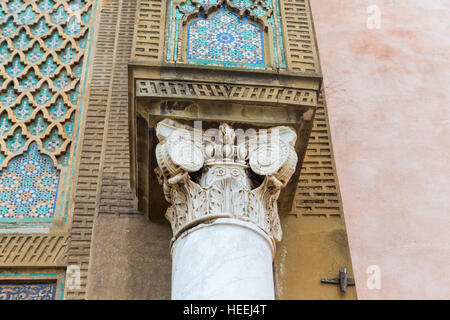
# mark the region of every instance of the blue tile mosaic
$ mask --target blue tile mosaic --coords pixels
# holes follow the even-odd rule
[[[56,283],[0,283],[0,300],[56,300]]]
[[[0,207],[0,218],[51,218],[53,215],[59,181],[59,173],[54,167],[51,160],[48,156],[42,155],[38,152],[36,145],[32,144],[26,153],[13,159],[6,169],[0,172],[0,202],[3,204]]]
[[[170,62],[184,62],[196,64],[213,65],[262,69],[269,68],[286,68],[286,62],[284,49],[279,0],[225,0],[221,1],[215,0],[171,0],[169,13],[170,21],[168,34],[166,60]],[[232,21],[227,20],[226,16],[235,16],[236,9],[245,16]],[[264,52],[270,46],[274,55],[268,55]],[[231,36],[219,37],[221,32]],[[221,11],[227,11],[228,15],[220,14]],[[208,12],[208,16],[203,16],[202,12]],[[183,61],[184,53],[186,53],[186,61]],[[186,33],[186,39],[182,39]],[[235,41],[229,39],[240,39]],[[181,31],[187,29],[185,33]]]
[[[21,74],[24,70],[24,67],[20,60],[20,57],[17,55],[12,62],[6,69],[8,73],[11,77],[16,77]]]
[[[0,47],[0,63],[1,63],[10,57],[10,53],[8,49],[7,44],[5,41]]]
[[[53,129],[50,135],[47,139],[45,139],[43,144],[44,144],[45,149],[51,152],[52,152],[58,149],[62,146],[63,142],[63,141],[60,137],[56,129]]]
[[[51,35],[45,42],[48,47],[52,50],[55,50],[62,44],[63,40],[61,36],[59,35],[57,30],[55,29]]]
[[[22,133],[22,130],[19,126],[14,132],[13,136],[6,141],[6,143],[10,150],[15,153],[19,152],[23,147],[24,146],[26,141]]]
[[[235,14],[223,8],[208,18],[200,18],[189,23],[187,31],[187,62],[230,65],[245,66],[264,67],[264,51],[263,34],[259,27],[254,24],[249,22],[246,18],[242,20]]]
[[[6,37],[12,36],[16,32],[17,28],[14,22],[13,18],[9,18],[11,19],[8,19],[7,23],[3,26],[2,31],[3,35]]]
[[[39,37],[40,37],[47,33],[49,29],[49,28],[45,21],[45,18],[41,18],[32,30],[33,34]]]
[[[26,25],[30,24],[35,20],[36,16],[31,7],[27,7],[27,8],[24,12],[19,15],[20,21],[21,23]]]
[[[231,0],[230,2],[235,6],[241,8],[251,7],[254,4],[252,0]]]
[[[78,22],[76,17],[73,17],[69,19],[69,21],[64,29],[67,35],[74,36],[76,35],[80,32],[81,28],[80,24]]]
[[[84,6],[84,4],[82,0],[74,0],[69,2],[69,8],[73,11],[80,11]]]
[[[32,48],[31,51],[28,52],[27,56],[28,60],[32,63],[35,63],[39,61],[44,56],[44,52],[41,48],[39,44],[40,43],[35,43]]]
[[[8,106],[7,107],[11,105],[16,101],[17,97],[13,88],[11,86],[4,95],[0,95],[0,100],[4,106]]]
[[[40,134],[46,130],[47,126],[43,117],[41,113],[40,115],[37,116],[31,125],[30,128],[31,133],[35,136],[39,136]]]
[[[0,118],[0,136],[3,136],[4,133],[8,132],[12,125],[8,118],[6,114],[3,114]]]
[[[196,1],[203,5],[209,6],[212,5],[217,4],[219,0],[198,0]]]
[[[44,76],[45,75],[46,77],[50,77],[55,73],[58,66],[54,63],[53,57],[49,56],[40,69]]]
[[[38,6],[42,11],[47,13],[50,12],[53,8],[55,4],[52,0],[44,0],[40,2]]]
[[[15,13],[21,9],[23,9],[22,8],[24,4],[21,0],[12,0],[14,1],[10,1],[8,5],[9,10]]]
[[[26,76],[24,80],[20,83],[21,85],[22,91],[27,91],[31,90],[35,88],[38,82],[38,81],[34,72],[35,71],[30,71]]]
[[[17,49],[21,50],[25,49],[30,42],[30,39],[29,39],[24,31],[22,31],[19,35],[19,37],[14,41],[14,45]]]
[[[190,0],[186,0],[188,1],[186,3],[181,5],[181,6],[185,12],[189,12],[189,13],[195,10],[196,8],[196,7]]]
[[[65,10],[63,5],[60,5],[57,9],[51,16],[52,21],[56,24],[61,24],[66,21],[67,18],[67,14]]]
[[[33,110],[30,106],[29,102],[27,98],[24,98],[19,106],[14,109],[14,113],[16,117],[20,120],[24,120],[29,116],[30,116]]]
[[[50,112],[51,114],[55,120],[59,120],[63,118],[66,114],[68,109],[64,104],[63,100],[60,97],[55,103],[54,105],[50,107]]]

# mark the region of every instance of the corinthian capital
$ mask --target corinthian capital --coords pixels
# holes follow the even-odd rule
[[[170,221],[175,239],[184,231],[196,225],[219,218],[227,217],[253,223],[267,234],[273,242],[281,240],[281,231],[278,214],[277,201],[280,191],[288,182],[295,170],[297,159],[297,155],[294,149],[296,134],[293,129],[283,126],[260,130],[250,129],[236,129],[223,122],[219,127],[206,130],[185,125],[173,120],[165,119],[157,124],[157,136],[159,140],[156,150],[158,166],[155,170],[163,187],[166,200],[171,204],[166,213],[166,218]]]

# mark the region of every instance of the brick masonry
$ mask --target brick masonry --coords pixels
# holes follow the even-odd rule
[[[127,65],[131,52],[131,40],[133,31],[135,12],[135,1],[129,0],[114,0],[101,2],[95,45],[94,54],[89,85],[89,94],[82,146],[81,145],[78,176],[74,198],[74,209],[71,227],[71,236],[69,241],[67,261],[68,265],[74,264],[80,266],[81,272],[81,289],[74,290],[66,289],[65,298],[70,299],[81,299],[85,298],[91,246],[92,232],[95,217],[100,212],[112,212],[117,213],[134,211],[134,202],[129,187],[128,126],[128,113],[127,104],[128,96],[127,73]]]

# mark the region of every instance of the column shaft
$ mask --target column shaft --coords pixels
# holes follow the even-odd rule
[[[230,299],[269,300],[274,299],[274,288],[272,262],[272,255],[273,249],[270,244],[270,239],[250,223],[242,222],[232,219],[219,219],[211,224],[204,224],[190,230],[177,239],[173,245],[172,255],[173,259],[172,270],[172,299],[212,299],[225,300]]]

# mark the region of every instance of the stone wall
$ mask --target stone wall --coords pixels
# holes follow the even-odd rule
[[[450,42],[448,35],[450,6],[449,1],[406,0],[346,1],[313,0],[312,7],[320,52],[336,159],[337,172],[339,176],[359,299],[448,299],[450,295],[450,281],[448,274],[450,243],[449,195],[450,191],[449,139],[450,133],[449,113],[450,95],[448,88],[450,64],[448,57]],[[371,290],[366,284],[370,275],[365,271],[372,265],[379,266],[381,273],[381,288]],[[373,5],[378,6],[381,20],[379,29],[368,29],[367,20],[376,12],[367,8]]]

